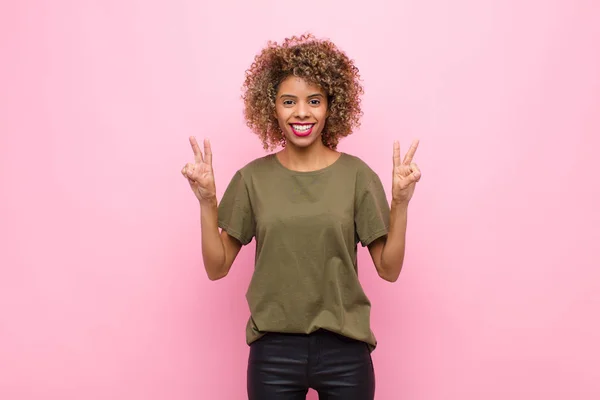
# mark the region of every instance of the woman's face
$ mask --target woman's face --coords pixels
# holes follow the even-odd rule
[[[300,148],[306,148],[316,144],[322,144],[321,136],[328,114],[327,96],[323,90],[318,86],[308,83],[303,79],[295,76],[291,76],[283,80],[279,86],[276,101],[276,115],[280,127],[286,139],[286,146],[294,146]]]

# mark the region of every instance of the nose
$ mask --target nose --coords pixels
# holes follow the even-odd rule
[[[310,115],[310,111],[308,107],[308,105],[303,102],[298,102],[296,107],[295,114],[296,117],[302,119],[306,118]]]

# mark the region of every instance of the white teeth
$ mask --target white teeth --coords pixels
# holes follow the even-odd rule
[[[292,126],[296,131],[305,132],[309,130],[314,125],[292,125]]]

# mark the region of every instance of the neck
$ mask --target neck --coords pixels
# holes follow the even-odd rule
[[[330,165],[337,155],[337,152],[326,147],[321,141],[317,141],[313,145],[306,148],[300,148],[292,146],[287,146],[279,152],[279,160],[288,168],[297,171],[312,171],[324,168]]]

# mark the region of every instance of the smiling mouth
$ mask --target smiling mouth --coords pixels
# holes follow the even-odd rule
[[[290,124],[291,127],[293,132],[296,136],[298,136],[302,137],[310,135],[314,126],[314,124]]]

